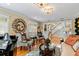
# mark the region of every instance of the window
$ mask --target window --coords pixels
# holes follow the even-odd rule
[[[0,15],[0,34],[3,34],[8,32],[8,19],[5,17]]]

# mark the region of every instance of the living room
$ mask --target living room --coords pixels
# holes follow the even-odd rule
[[[79,6],[79,3],[0,3],[0,55],[3,56],[79,56],[79,17],[78,19],[79,13],[79,8],[76,6]],[[47,47],[49,47],[46,53],[45,49],[47,48],[44,48],[46,44]],[[47,43],[47,40],[50,40],[50,43]],[[41,46],[43,43],[44,47]]]

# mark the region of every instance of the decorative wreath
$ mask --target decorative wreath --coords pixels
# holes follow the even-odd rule
[[[12,24],[12,27],[15,32],[24,32],[26,28],[26,24],[24,20],[20,18],[21,19],[18,18],[14,20]]]
[[[79,18],[76,18],[75,21],[75,27],[76,29],[75,28],[76,35],[79,35]]]

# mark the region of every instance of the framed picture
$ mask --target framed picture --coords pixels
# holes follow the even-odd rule
[[[44,27],[44,31],[47,31],[47,25],[45,23]]]

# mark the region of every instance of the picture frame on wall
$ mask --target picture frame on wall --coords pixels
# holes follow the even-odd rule
[[[47,31],[47,25],[45,23],[44,27],[44,31]]]

